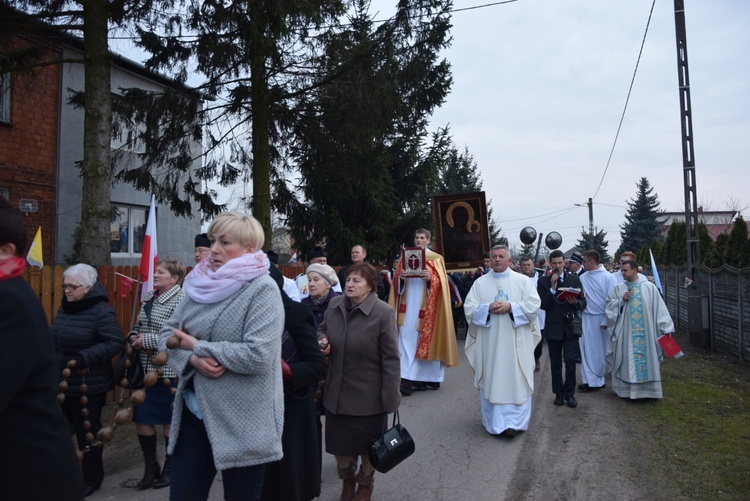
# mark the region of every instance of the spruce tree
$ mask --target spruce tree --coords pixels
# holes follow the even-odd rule
[[[347,263],[351,245],[364,242],[372,262],[384,261],[403,244],[412,245],[414,229],[432,226],[431,197],[440,190],[440,170],[451,144],[448,134],[434,134],[431,138],[427,132],[429,116],[444,100],[451,85],[450,66],[437,56],[449,42],[449,0],[420,1],[401,1],[393,18],[376,27],[367,11],[370,2],[359,2],[349,25],[318,39],[324,48],[315,63],[323,73],[320,77],[334,82],[301,96],[289,131],[291,160],[301,174],[297,193],[285,183],[277,183],[279,210],[285,213],[295,241],[303,253],[316,244],[327,242],[329,263]]]
[[[653,190],[648,181],[644,176],[637,183],[637,193],[636,198],[628,202],[628,209],[625,217],[625,221],[621,226],[621,244],[616,253],[616,258],[627,249],[635,252],[645,244],[649,244],[654,240],[661,241],[661,224],[659,220],[659,204],[657,195],[653,194]]]
[[[608,253],[608,241],[605,240],[607,234],[605,230],[600,230],[593,234],[593,249],[599,252],[601,264],[611,260],[611,257]],[[584,251],[591,248],[591,242],[592,238],[590,233],[584,229],[581,233],[581,237],[576,244],[578,248]]]

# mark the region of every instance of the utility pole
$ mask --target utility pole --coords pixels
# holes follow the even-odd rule
[[[675,0],[675,21],[681,120],[685,213],[687,236],[687,260],[686,267],[687,277],[693,281],[688,287],[688,329],[691,345],[703,348],[706,340],[703,332],[702,311],[702,302],[700,280],[699,223],[698,219],[694,153],[694,144],[690,95],[687,49],[685,17],[684,12],[684,0]]]
[[[593,203],[592,198],[589,198],[587,203],[588,207],[589,217],[589,250],[595,250],[594,222],[593,219]]]

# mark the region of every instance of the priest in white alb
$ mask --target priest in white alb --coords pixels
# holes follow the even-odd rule
[[[662,399],[662,392],[660,366],[663,356],[663,350],[656,340],[662,335],[674,333],[674,325],[667,308],[656,286],[649,282],[639,280],[637,261],[627,260],[621,264],[621,272],[625,281],[616,285],[607,298],[606,312],[608,328],[612,336],[613,345],[612,362],[612,384],[615,394],[622,398],[636,399],[645,398]]]
[[[473,385],[480,390],[481,410],[483,425],[490,434],[504,434],[511,437],[528,428],[531,414],[531,399],[534,389],[534,350],[541,337],[537,319],[540,305],[540,300],[535,287],[527,277],[510,269],[510,254],[507,247],[498,245],[491,249],[491,260],[492,270],[475,281],[465,301],[464,308],[466,317],[470,323],[465,346],[466,356],[475,373]]]
[[[581,355],[581,379],[582,383],[578,385],[578,390],[582,392],[594,391],[605,387],[605,377],[608,373],[606,357],[611,351],[610,335],[607,329],[607,321],[605,313],[607,296],[616,284],[615,277],[600,264],[600,254],[595,250],[587,250],[582,253],[583,267],[585,271],[580,277],[586,300],[586,307],[581,313],[583,334],[579,340]]]

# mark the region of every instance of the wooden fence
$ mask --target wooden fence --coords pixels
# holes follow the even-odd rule
[[[137,315],[141,303],[136,297],[137,292],[135,284],[127,291],[119,289],[118,274],[138,280],[139,272],[139,266],[116,266],[110,265],[97,267],[99,279],[109,294],[109,304],[114,308],[120,325],[124,333],[129,332],[132,324],[131,318]],[[40,270],[36,267],[27,267],[24,273],[24,278],[39,298],[49,323],[53,320],[62,302],[64,296],[63,289],[63,272],[65,267],[59,266],[45,266]],[[293,278],[304,272],[305,268],[301,266],[281,266],[280,269],[285,276]]]

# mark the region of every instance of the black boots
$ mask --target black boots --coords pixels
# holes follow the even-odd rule
[[[160,467],[156,457],[156,435],[146,436],[142,435],[138,435],[140,446],[144,456],[145,469],[144,470],[144,476],[136,487],[137,490],[145,490],[153,487],[160,474]]]
[[[154,483],[153,488],[155,489],[159,489],[170,486],[170,477],[172,460],[172,456],[167,453],[162,471],[161,470],[161,475],[158,480]],[[168,450],[169,442],[169,437],[164,437],[165,443],[165,450]]]

